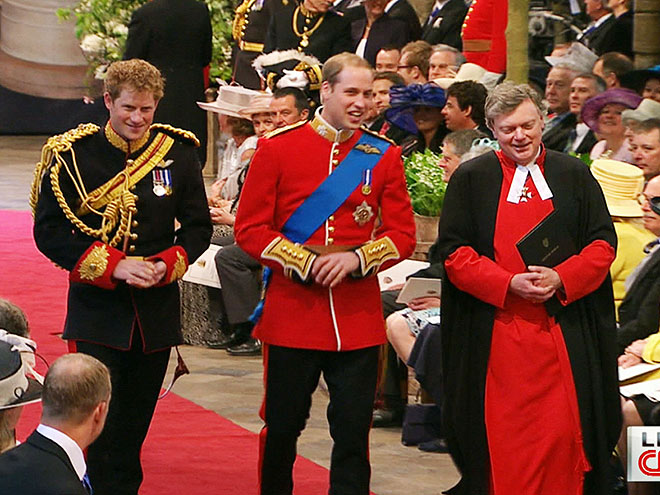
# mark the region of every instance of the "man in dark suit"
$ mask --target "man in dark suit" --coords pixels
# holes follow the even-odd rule
[[[575,126],[570,132],[564,150],[566,152],[574,152],[578,154],[589,153],[598,140],[593,131],[582,121],[581,112],[584,102],[605,90],[605,81],[599,77],[591,73],[582,73],[573,79],[570,86],[569,107],[570,113],[574,115],[576,119]]]
[[[205,3],[194,0],[153,0],[148,2],[134,12],[129,27],[124,59],[138,58],[148,61],[160,70],[166,81],[165,97],[160,101],[155,118],[157,122],[164,122],[193,132],[201,142],[198,152],[201,161],[205,161],[206,151],[206,113],[197,106],[196,101],[205,101],[204,92],[204,68],[210,64],[212,53],[212,31],[208,9]]]
[[[391,18],[404,20],[407,24],[409,29],[409,39],[412,41],[420,39],[422,30],[417,13],[408,0],[398,0],[386,8],[385,11],[389,16]]]
[[[42,399],[43,409],[41,423],[24,443],[0,456],[0,492],[10,494],[33,495],[91,495],[91,487],[86,475],[86,465],[83,452],[100,434],[104,426],[111,394],[110,374],[106,366],[93,357],[82,354],[68,354],[57,359],[50,368],[44,382]]]
[[[569,110],[569,104],[570,86],[574,78],[577,76],[578,72],[566,65],[557,64],[550,70],[546,79],[546,85],[545,96],[548,104],[549,118],[544,129],[542,137],[543,143],[547,149],[558,151],[562,151],[565,149],[571,130],[574,129],[577,121],[576,117]]]
[[[617,342],[621,353],[628,352],[627,347],[636,340],[641,340],[658,331],[658,326],[660,318],[660,245],[657,240],[647,246],[648,254],[626,280],[626,294],[619,308],[619,326],[617,334]],[[644,202],[642,206],[644,223],[645,228],[655,235],[660,236],[660,180],[660,176],[656,176],[649,181],[644,190]]]
[[[436,0],[432,10],[423,27],[422,39],[433,45],[438,44],[446,44],[462,51],[461,29],[464,19],[467,13],[468,8],[463,0]]]
[[[605,48],[609,42],[610,32],[614,25],[616,20],[608,6],[606,0],[586,0],[585,5],[586,13],[591,21],[579,37],[578,35],[578,41],[583,43],[599,56],[605,52]]]

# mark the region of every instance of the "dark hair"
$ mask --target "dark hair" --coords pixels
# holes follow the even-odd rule
[[[23,311],[19,307],[7,300],[0,298],[0,329],[5,329],[8,333],[18,335],[24,337],[29,337],[29,327],[27,319]]]
[[[254,128],[251,120],[247,119],[229,116],[227,118],[227,123],[232,129],[231,134],[238,136],[251,136],[255,134]]]
[[[401,51],[401,47],[399,45],[393,44],[386,44],[388,45],[384,45],[378,50],[381,51],[396,51],[400,52]]]
[[[603,74],[606,75],[613,72],[619,80],[624,74],[633,70],[633,63],[631,59],[622,53],[616,52],[608,52],[600,56],[599,60],[602,60],[602,66]]]
[[[407,65],[414,67],[418,67],[425,77],[428,77],[429,67],[429,61],[432,51],[432,47],[427,41],[419,40],[406,44],[401,51],[401,58],[404,54],[408,54]]]
[[[309,102],[305,94],[301,89],[293,87],[285,87],[283,88],[278,88],[274,90],[272,95],[274,99],[284,98],[288,96],[293,96],[294,100],[294,104],[299,113],[301,113],[305,110],[309,110],[310,106]]]
[[[394,85],[405,85],[405,81],[398,73],[386,71],[376,72],[374,76],[374,82],[377,80],[386,80],[390,81]]]
[[[591,80],[593,82],[597,92],[599,93],[604,91],[607,89],[606,82],[599,76],[593,73],[585,72],[586,73],[581,73],[576,76],[574,80],[579,78]]]
[[[465,110],[468,106],[472,107],[470,117],[477,125],[481,125],[485,124],[485,110],[484,112],[485,103],[488,93],[484,85],[475,81],[467,80],[465,81],[458,81],[450,85],[447,91],[447,99],[451,96],[455,97],[461,110]]]
[[[46,375],[43,386],[42,397],[43,414],[45,418],[62,421],[74,424],[80,424],[88,417],[101,402],[110,400],[111,388],[110,374],[106,366],[94,357],[79,353],[74,353],[61,356],[50,367]],[[136,380],[142,379],[136,376]]]

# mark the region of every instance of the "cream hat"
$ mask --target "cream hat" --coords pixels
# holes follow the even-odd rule
[[[456,78],[438,78],[431,81],[446,90],[449,86],[455,82],[469,80],[479,82],[486,73],[487,70],[476,64],[467,62],[461,65],[455,77]]]
[[[259,95],[259,92],[239,86],[229,86],[225,85],[219,87],[217,99],[213,102],[209,103],[203,102],[196,102],[202,109],[217,113],[239,118],[244,118],[239,114],[240,110],[248,107],[253,97]]]
[[[591,172],[601,186],[610,215],[618,217],[642,217],[643,213],[640,205],[637,200],[638,196],[642,192],[644,184],[644,177],[641,169],[633,165],[623,162],[607,159],[596,159],[591,166]]]
[[[271,95],[263,94],[259,94],[251,98],[249,105],[238,112],[241,117],[247,119],[252,119],[253,115],[261,113],[267,113],[271,112],[270,105],[273,99]]]
[[[651,118],[660,119],[660,102],[651,99],[645,98],[641,102],[636,109],[628,109],[623,111],[621,115],[623,120],[634,120],[640,122]]]

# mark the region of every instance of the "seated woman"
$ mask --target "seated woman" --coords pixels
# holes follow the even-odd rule
[[[612,88],[589,99],[584,103],[581,113],[582,120],[600,139],[591,150],[589,157],[593,160],[600,158],[608,158],[633,164],[632,155],[629,149],[629,143],[625,136],[625,128],[623,124],[621,115],[624,110],[637,108],[642,98],[631,90],[616,88]]]
[[[443,89],[432,83],[414,84],[406,86],[393,86],[390,90],[390,108],[385,111],[385,117],[388,122],[412,134],[411,136],[402,142],[402,155],[407,157],[415,152],[424,152],[427,148],[436,153],[441,153],[441,143],[447,132],[443,116],[441,112],[446,102],[446,97]]]
[[[625,280],[645,256],[644,247],[656,237],[645,228],[642,220],[643,212],[638,200],[644,185],[644,177],[641,169],[627,163],[603,159],[597,159],[592,163],[591,172],[599,183],[605,197],[609,212],[612,218],[617,236],[617,246],[616,257],[610,268],[615,302],[615,307],[617,311],[625,295]]]
[[[647,69],[633,70],[621,76],[621,83],[623,87],[629,88],[634,90],[644,98],[652,99],[660,103],[660,65],[655,66]]]
[[[214,227],[212,243],[225,246],[233,243],[233,226],[241,188],[247,171],[247,167],[256,147],[256,140],[275,128],[274,122],[270,110],[271,96],[251,91],[249,98],[243,102],[243,107],[219,100],[203,108],[218,114],[218,118],[221,123],[247,121],[254,130],[254,148],[246,147],[241,153],[240,159],[247,163],[235,173],[236,183],[236,191],[232,200],[225,199],[223,193],[229,182],[223,179],[212,183],[208,196],[210,212]],[[182,329],[186,343],[216,347],[223,347],[227,337],[221,330],[228,326],[224,323],[225,312],[220,295],[210,293],[219,291],[217,289],[189,282],[179,281],[181,293]],[[232,116],[226,117],[225,112],[231,112]]]
[[[28,338],[29,333],[27,320],[22,310],[7,300],[0,299],[0,454],[16,446],[17,442],[15,429],[21,414],[24,405],[39,401],[41,396],[41,385],[37,379],[42,378],[32,371],[34,364],[34,352],[36,348],[36,344]]]

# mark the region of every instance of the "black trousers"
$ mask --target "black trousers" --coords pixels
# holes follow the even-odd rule
[[[85,342],[77,342],[77,351],[97,358],[109,368],[111,374],[112,394],[107,420],[102,433],[88,449],[87,456],[88,475],[95,495],[137,495],[143,476],[140,460],[140,451],[150,424],[169,361],[170,349],[147,354],[142,352],[142,342],[138,332],[134,331],[135,337],[130,350],[125,351]]]
[[[330,495],[369,495],[370,469],[368,444],[376,382],[379,346],[357,350],[340,352],[297,349],[268,345],[265,351],[266,376],[265,411],[265,426],[261,433],[261,495],[291,495],[293,490],[292,470],[296,455],[296,444],[309,416],[312,395],[322,373],[328,386],[330,397],[327,413],[333,445],[330,472]]]

